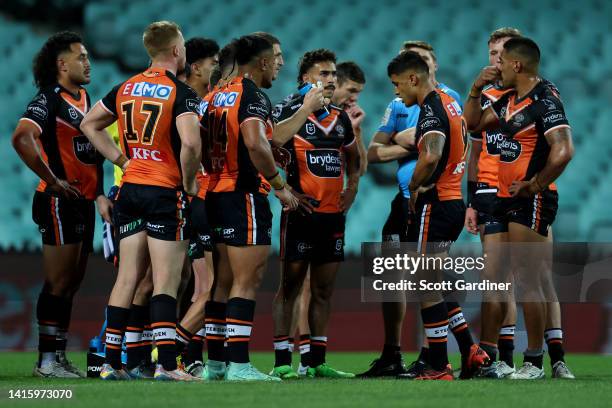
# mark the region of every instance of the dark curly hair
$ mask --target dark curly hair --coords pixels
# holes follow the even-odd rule
[[[234,56],[237,64],[241,66],[248,64],[255,58],[262,54],[264,52],[272,49],[272,44],[265,38],[259,35],[254,35],[246,35],[232,41],[232,46],[235,52]]]
[[[218,53],[220,48],[216,41],[211,39],[199,37],[195,37],[190,39],[185,43],[186,51],[186,60],[187,64],[191,64],[201,59],[204,59],[212,57]]]
[[[298,64],[298,75],[297,79],[298,83],[302,83],[302,78],[305,73],[317,63],[322,62],[331,62],[336,63],[336,56],[334,52],[330,50],[326,49],[318,49],[306,52],[301,58]]]
[[[35,57],[33,61],[33,73],[35,85],[40,89],[50,85],[57,81],[58,71],[56,62],[59,55],[66,51],[70,51],[71,44],[78,43],[82,43],[83,41],[80,35],[74,32],[68,31],[62,31],[51,36],[45,43]]]

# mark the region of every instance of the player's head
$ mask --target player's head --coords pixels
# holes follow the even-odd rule
[[[275,68],[273,48],[272,44],[266,39],[261,36],[255,35],[245,35],[233,41],[236,63],[241,71],[252,77],[252,79],[259,78],[260,82],[259,86],[263,88],[270,88],[275,75]]]
[[[35,83],[38,88],[42,88],[53,84],[62,78],[64,78],[76,85],[82,85],[90,83],[90,62],[88,58],[88,54],[80,36],[73,32],[67,31],[63,31],[53,35],[45,42],[40,50],[35,57],[33,63],[33,74]]]
[[[404,42],[401,49],[400,48],[400,53],[407,51],[411,51],[416,53],[420,55],[427,64],[429,69],[430,74],[434,80],[435,78],[435,73],[438,69],[437,58],[435,54],[434,49],[432,45],[424,41],[414,40],[410,40]]]
[[[218,58],[218,64],[211,72],[209,84],[209,89],[211,89],[218,85],[221,85],[226,82],[229,81],[235,77],[237,73],[237,69],[235,57],[235,52],[233,42],[225,46],[219,51]]]
[[[531,39],[523,37],[509,39],[505,44],[500,57],[501,68],[500,68],[503,86],[507,88],[516,86],[517,78],[521,75],[533,76],[538,75],[540,56],[540,50],[537,44]]]
[[[360,94],[364,87],[366,82],[365,75],[361,68],[354,61],[349,61],[345,62],[342,62],[337,65],[337,87],[333,95],[333,100],[335,105],[343,107],[349,107],[357,103]]]
[[[412,51],[406,51],[397,56],[388,64],[387,71],[389,77],[395,88],[395,94],[401,98],[406,106],[416,105],[418,92],[421,86],[430,82],[428,65],[421,55]]]
[[[186,73],[188,78],[193,78],[204,85],[208,85],[211,73],[213,69],[218,63],[219,46],[216,41],[206,38],[197,37],[189,39],[185,44],[186,52]]]
[[[324,88],[323,95],[326,98],[331,98],[337,86],[337,80],[336,57],[335,53],[327,49],[319,49],[306,52],[301,58],[299,62],[298,77],[297,76],[298,83],[303,83],[307,82],[315,85],[318,81],[322,82]]]
[[[270,42],[273,47],[275,70],[274,81],[278,77],[278,73],[284,64],[283,53],[282,54],[281,44],[279,39],[273,35],[269,33],[261,31],[258,31],[251,34],[260,36],[264,38]]]
[[[177,69],[177,74],[185,70],[186,56],[185,42],[180,28],[176,23],[168,21],[158,21],[150,24],[145,30],[143,36],[143,44],[148,54],[152,61],[160,60],[170,62],[176,65]]]
[[[517,29],[512,27],[502,27],[492,32],[489,38],[488,43],[488,47],[489,65],[495,66],[500,70],[500,60],[499,58],[503,49],[505,42],[512,38],[517,38],[522,36],[521,32]]]

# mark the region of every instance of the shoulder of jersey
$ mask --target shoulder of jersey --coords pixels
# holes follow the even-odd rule
[[[489,84],[482,90],[482,94],[486,97],[494,102],[498,100],[504,95],[512,91],[514,89],[510,88],[506,89],[501,89]]]

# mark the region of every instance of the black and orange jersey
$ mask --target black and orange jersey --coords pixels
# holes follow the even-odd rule
[[[292,154],[287,170],[287,181],[292,188],[315,199],[319,204],[315,211],[321,213],[340,213],[340,195],[344,188],[344,174],[345,162],[343,149],[355,142],[355,138],[349,117],[343,110],[333,105],[328,105],[329,115],[319,122],[313,113],[308,118],[295,135],[283,146]],[[304,99],[300,94],[295,94],[276,106],[273,115],[275,121],[279,122],[292,116],[302,104]]]
[[[199,189],[197,195],[200,198],[204,200],[209,187],[210,177],[206,169],[205,165],[208,161],[207,160],[208,149],[207,148],[207,134],[202,127],[202,120],[207,111],[207,108],[213,95],[214,89],[201,99],[198,109],[198,115],[200,124],[202,141],[202,166],[196,175],[199,185]]]
[[[200,100],[195,91],[179,80],[170,72],[163,69],[150,68],[115,87],[101,101],[102,106],[118,119],[119,134],[122,150],[131,161],[123,176],[122,182],[171,188],[182,187],[182,178],[180,160],[181,143],[176,126],[176,118],[182,115],[197,114]]]
[[[461,184],[462,177],[465,170],[465,159],[467,148],[466,138],[467,136],[466,125],[462,115],[462,110],[459,104],[455,99],[438,89],[436,89],[426,96],[421,107],[416,129],[415,140],[420,153],[423,137],[432,132],[444,135],[445,139],[443,153],[431,177],[424,185],[436,184],[434,188],[423,194],[422,198],[428,201],[444,201],[458,199],[462,199]]]
[[[202,126],[207,135],[206,144],[208,148],[207,156],[211,162],[207,165],[210,175],[208,192],[222,192],[241,191],[250,193],[259,192],[267,193],[269,189],[269,184],[265,182],[252,162],[243,139],[241,125],[249,121],[255,120],[260,121],[266,126],[266,135],[270,139],[273,128],[271,112],[272,108],[268,97],[252,80],[241,77],[237,77],[228,83],[212,91],[206,113],[202,120]]]
[[[543,169],[548,159],[550,148],[545,136],[550,131],[561,128],[569,128],[563,105],[557,92],[546,81],[540,81],[527,95],[519,99],[514,90],[505,94],[496,102],[490,106],[499,119],[500,128],[504,135],[504,139],[500,145],[499,186],[498,197],[510,197],[509,188],[513,181],[527,181]],[[547,187],[551,190],[556,190],[554,183]]]
[[[89,96],[84,88],[80,88],[77,96],[58,84],[54,85],[41,89],[28,105],[25,112],[20,120],[27,121],[35,125],[42,132],[37,140],[43,160],[49,167],[56,177],[66,180],[78,190],[85,199],[94,200],[98,194],[102,194],[102,167],[103,159],[80,130],[81,121],[90,108]],[[41,179],[36,191],[44,192],[48,185]]]
[[[500,151],[500,145],[503,139],[503,134],[500,128],[484,131],[478,133],[474,133],[470,136],[473,141],[481,143],[482,149],[478,159],[478,170],[477,181],[480,183],[486,183],[489,187],[497,189],[498,185],[498,174]],[[483,89],[481,96],[481,107],[483,111],[500,99],[503,95],[512,90],[498,87],[494,85],[489,85]]]

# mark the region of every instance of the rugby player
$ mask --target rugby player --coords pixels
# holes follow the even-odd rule
[[[417,52],[405,51],[389,62],[388,73],[398,95],[407,107],[417,103],[421,107],[415,133],[415,142],[420,153],[408,188],[410,193],[409,206],[413,219],[408,228],[407,241],[417,243],[417,252],[421,254],[427,252],[433,255],[444,255],[459,235],[463,226],[465,208],[461,193],[461,181],[466,150],[464,123],[462,117],[461,108],[456,100],[436,88],[430,78],[428,64]],[[416,373],[399,374],[403,378],[426,380],[454,380],[447,356],[447,331],[449,324],[449,311],[441,293],[432,292],[423,295],[421,302],[421,314],[429,346],[427,364],[420,367]],[[428,243],[436,243],[435,247]]]
[[[267,96],[260,88],[270,88],[279,68],[274,55],[273,44],[261,35],[247,35],[234,40],[233,45],[238,75],[214,91],[201,124],[207,134],[208,155],[210,159],[210,180],[207,198],[207,210],[215,244],[215,280],[212,301],[207,304],[206,321],[216,321],[219,331],[226,325],[226,337],[219,336],[213,351],[209,342],[209,357],[215,360],[207,362],[207,377],[239,381],[267,380],[274,381],[278,379],[259,372],[250,362],[248,349],[255,310],[255,295],[266,267],[267,258],[270,250],[272,217],[267,196],[270,187],[274,188],[275,194],[287,210],[297,209],[298,201],[290,192],[276,167],[267,135],[272,133],[271,105]],[[222,339],[227,339],[227,352],[223,353]],[[225,367],[226,356],[230,366]]]
[[[546,295],[551,277],[549,258],[540,244],[552,242],[552,235],[549,230],[555,218],[558,205],[558,194],[554,182],[572,158],[573,150],[571,131],[561,102],[556,92],[538,76],[540,51],[536,43],[528,38],[513,38],[505,42],[500,58],[500,68],[492,67],[484,68],[472,86],[465,116],[469,129],[477,131],[499,128],[505,136],[500,148],[500,160],[498,174],[499,213],[507,226],[509,242],[523,242],[535,243],[529,247],[521,246],[523,251],[531,252],[513,256],[513,272],[524,297],[523,308],[528,337],[528,347],[524,354],[523,366],[509,377],[515,379],[539,379],[544,377],[543,360],[543,337],[547,324],[547,316],[552,314],[546,304]],[[485,86],[498,80],[501,75],[502,87],[511,89],[483,111],[480,106],[481,94]],[[553,376],[563,378],[573,378],[557,348],[560,343],[554,342],[553,352],[558,360],[554,363]]]
[[[80,36],[74,32],[64,31],[51,35],[34,58],[33,73],[38,92],[27,107],[12,136],[12,144],[22,160],[40,179],[33,198],[32,217],[42,235],[44,284],[38,298],[36,311],[39,334],[39,357],[33,371],[33,375],[43,377],[72,378],[86,377],[84,373],[68,360],[65,353],[74,295],[78,290],[85,273],[89,254],[93,249],[95,218],[94,200],[103,219],[110,222],[111,204],[104,194],[102,183],[102,158],[79,130],[82,119],[90,109],[89,97],[83,85],[89,84],[91,68],[87,51]]]
[[[213,278],[212,246],[211,233],[206,214],[205,200],[209,178],[207,174],[203,168],[196,173],[199,186],[198,194],[192,198],[190,203],[191,211],[192,235],[189,250],[190,261],[186,261],[185,269],[188,276],[193,275],[193,294],[187,292],[183,296],[191,296],[191,305],[177,326],[177,335],[176,339],[177,353],[188,374],[200,377],[203,369],[203,357],[202,352],[205,335],[204,318],[204,307],[208,298]],[[204,98],[208,92],[211,73],[218,64],[219,46],[214,40],[196,37],[185,42],[187,70],[185,83],[195,90],[200,98]],[[202,99],[199,108],[200,120],[205,111],[208,101]]]
[[[400,97],[396,97],[388,106],[378,130],[373,137],[368,150],[368,162],[373,163],[383,163],[398,160],[397,180],[399,191],[391,204],[391,211],[383,228],[382,238],[383,242],[394,243],[407,242],[408,221],[410,217],[408,205],[410,194],[408,186],[413,174],[418,156],[414,141],[415,132],[420,110],[419,105],[406,106]],[[410,369],[405,368],[400,351],[402,327],[406,308],[405,296],[401,295],[396,302],[382,302],[382,311],[385,330],[385,343],[380,357],[372,362],[370,369],[358,376],[363,377],[394,376],[410,372],[415,373],[427,363],[428,348],[423,346],[417,360],[411,364]],[[462,352],[463,371],[464,375],[468,374],[469,361],[480,355],[473,346],[473,341],[468,327],[460,307],[456,302],[449,302],[447,309],[452,312],[451,327]],[[431,80],[435,87],[453,98],[461,105],[461,100],[459,94],[444,84],[438,81],[435,74],[438,68],[437,60],[433,47],[428,43],[421,41],[405,41],[399,52],[412,51],[418,53],[427,63]]]
[[[361,135],[361,124],[366,114],[357,103],[366,81],[364,73],[356,63],[351,61],[337,63],[337,86],[331,98],[331,103],[345,110],[350,118],[360,155],[360,177],[367,171],[367,158]],[[295,304],[292,323],[289,332],[289,351],[293,352],[294,344],[293,335],[297,328],[299,335],[300,364],[297,371],[298,375],[307,375],[314,370],[309,371],[310,353],[310,331],[308,323],[308,312],[310,300],[310,270],[308,270],[300,291],[298,300]]]
[[[82,131],[106,159],[126,169],[114,208],[116,226],[119,230],[121,260],[117,279],[107,306],[106,359],[100,377],[104,380],[121,380],[130,378],[121,365],[121,344],[129,316],[129,309],[137,284],[146,272],[148,253],[151,261],[154,288],[151,300],[151,324],[158,353],[158,363],[153,377],[158,380],[192,381],[196,379],[177,367],[175,350],[177,293],[190,235],[188,196],[197,195],[198,188],[196,174],[200,166],[201,146],[198,124],[198,96],[193,90],[176,78],[176,74],[185,69],[185,48],[183,36],[177,24],[165,20],[148,25],[143,36],[144,45],[152,61],[149,68],[115,87],[91,110],[82,123]],[[117,147],[104,129],[118,119],[124,154]]]
[[[359,153],[350,118],[344,110],[332,104],[327,105],[325,113],[320,109],[324,99],[331,100],[337,85],[335,53],[326,49],[318,49],[304,54],[299,63],[298,85],[321,83],[321,88],[304,95],[294,95],[275,107],[274,118],[278,125],[273,134],[272,141],[276,146],[282,146],[291,152],[291,160],[287,170],[289,186],[303,199],[305,209],[301,212],[284,213],[281,222],[281,282],[274,301],[275,340],[275,366],[270,375],[284,379],[296,378],[298,374],[292,369],[289,335],[295,302],[309,267],[311,298],[309,306],[310,348],[310,363],[315,377],[350,378],[355,376],[335,369],[326,364],[327,332],[334,282],[340,264],[344,259],[344,239],[345,217],[356,196],[359,180]],[[347,182],[345,187],[344,176],[346,167]]]

